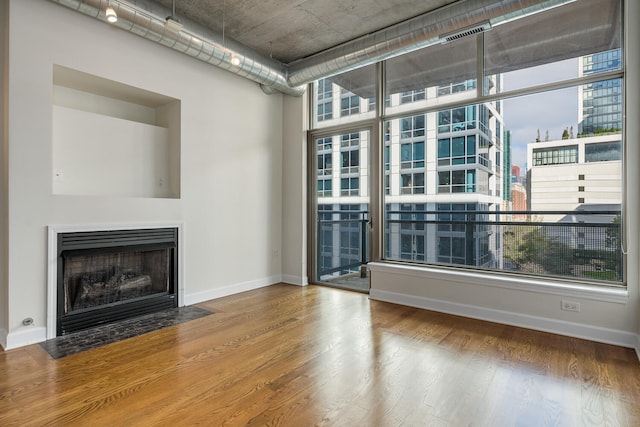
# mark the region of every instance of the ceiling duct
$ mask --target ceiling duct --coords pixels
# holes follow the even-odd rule
[[[574,1],[570,0],[461,0],[422,15],[324,51],[301,60],[289,64],[288,81],[293,86],[305,84],[318,79],[345,72],[433,45],[441,43],[443,34],[453,35],[461,31],[484,25],[486,28],[498,25]]]
[[[286,78],[286,66],[272,59],[262,56],[256,52],[229,39],[223,40],[219,35],[191,22],[180,22],[181,25],[174,25],[160,16],[170,16],[171,20],[177,22],[171,11],[149,1],[139,0],[49,0],[55,3],[68,7],[84,14],[99,19],[104,19],[104,12],[109,4],[116,11],[118,19],[115,26],[205,62],[249,79],[262,85],[265,93],[281,92],[299,97],[304,91],[304,87],[297,87],[289,85]]]
[[[440,42],[444,44],[466,37],[474,35],[483,32],[488,31],[491,27],[491,23],[486,22],[479,25],[477,25],[471,28],[468,28],[444,35],[440,35]]]

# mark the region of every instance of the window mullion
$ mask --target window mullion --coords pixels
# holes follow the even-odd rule
[[[485,62],[484,47],[484,33],[480,33],[476,38],[477,43],[476,80],[476,89],[477,97],[480,98],[485,95],[484,84],[484,66]]]

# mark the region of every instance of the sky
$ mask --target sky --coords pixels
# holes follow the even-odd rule
[[[564,130],[573,126],[574,134],[578,132],[578,87],[571,88],[542,93],[505,100],[503,104],[504,129],[511,131],[511,155],[512,165],[520,166],[524,174],[527,158],[527,144],[535,141],[539,129],[541,138],[544,142],[548,129],[550,141],[560,139]],[[578,59],[571,59],[503,74],[503,90],[509,90],[571,78],[578,76]]]

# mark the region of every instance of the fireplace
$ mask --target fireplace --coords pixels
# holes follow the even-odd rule
[[[57,310],[56,333],[58,337],[68,333],[159,311],[178,306],[177,289],[177,258],[178,228],[159,228],[59,233],[57,237]]]

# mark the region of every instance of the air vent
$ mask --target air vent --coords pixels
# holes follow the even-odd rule
[[[485,22],[478,25],[460,30],[456,32],[440,36],[440,42],[443,44],[453,41],[489,30],[491,26],[489,22]]]

